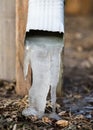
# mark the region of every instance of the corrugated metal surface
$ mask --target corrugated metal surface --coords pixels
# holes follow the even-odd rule
[[[15,49],[16,51],[15,45],[16,47],[15,42],[15,0],[0,0],[0,79],[2,79],[11,80],[15,78]]]
[[[29,31],[30,29],[37,30],[51,31],[54,32],[64,32],[64,0],[29,0],[28,10],[28,14],[27,29],[25,30]]]

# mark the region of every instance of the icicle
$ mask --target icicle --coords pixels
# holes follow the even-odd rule
[[[33,115],[40,117],[41,117],[44,115],[44,111],[45,111],[47,97],[49,90],[50,84],[51,86],[51,102],[53,106],[53,114],[52,113],[51,117],[58,118],[56,114],[54,114],[55,113],[56,95],[56,90],[59,79],[60,70],[61,56],[60,57],[61,53],[64,43],[63,45],[63,38],[52,36],[31,36],[31,37],[26,39],[25,55],[24,64],[24,75],[26,78],[29,63],[30,63],[32,68],[33,74],[33,82],[32,86],[29,91],[29,107],[24,110],[23,110],[22,114],[26,116]]]

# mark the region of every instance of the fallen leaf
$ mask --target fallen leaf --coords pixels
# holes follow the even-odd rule
[[[66,120],[60,120],[56,122],[57,125],[61,127],[65,127],[69,125],[69,122]]]
[[[43,117],[42,120],[43,122],[47,123],[51,123],[51,120],[47,117]]]
[[[66,111],[63,111],[61,112],[57,115],[62,116],[66,115]]]

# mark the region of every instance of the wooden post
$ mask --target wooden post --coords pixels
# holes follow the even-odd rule
[[[16,87],[16,91],[18,95],[22,95],[22,96],[28,93],[28,89],[30,88],[31,84],[31,71],[29,67],[29,73],[27,77],[27,79],[25,82],[24,78],[23,69],[24,53],[24,43],[26,28],[27,14],[28,0],[16,0],[16,84],[17,82]]]

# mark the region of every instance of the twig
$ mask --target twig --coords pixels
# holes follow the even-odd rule
[[[13,130],[16,130],[17,126],[17,124],[15,124],[13,128]]]

